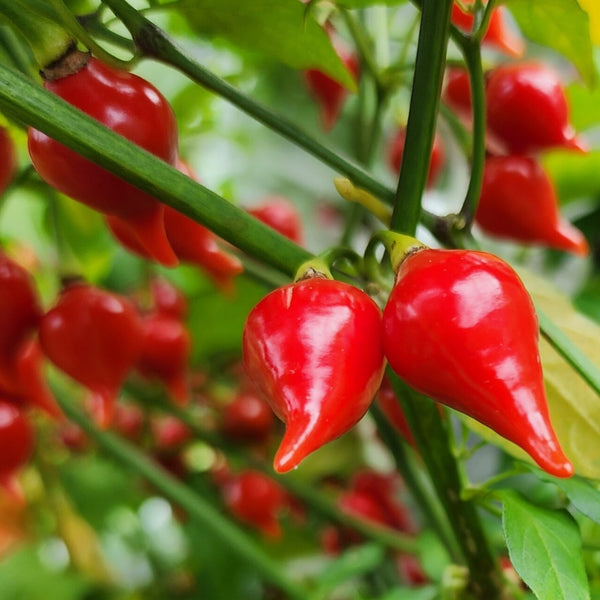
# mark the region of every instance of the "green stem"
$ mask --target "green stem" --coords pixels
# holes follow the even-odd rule
[[[109,432],[99,430],[69,401],[59,396],[57,400],[68,418],[78,425],[104,449],[130,468],[135,474],[140,474],[162,491],[167,497],[181,506],[205,528],[209,530],[226,545],[240,555],[248,564],[253,565],[263,578],[279,588],[293,600],[305,600],[308,592],[287,577],[281,565],[265,553],[253,540],[234,525],[203,498],[161,468],[146,455],[130,444]]]
[[[449,32],[449,28],[452,0],[423,0],[423,4],[413,83],[402,166],[400,173],[391,225],[392,229],[414,236],[421,216],[421,201],[426,183],[435,132]]]
[[[366,66],[368,72],[378,87],[381,86],[380,76],[380,72],[375,59],[371,50],[370,43],[364,30],[351,12],[342,8],[340,12],[357,47],[361,56],[362,63]]]
[[[250,255],[289,275],[293,275],[298,266],[310,258],[311,254],[210,190],[199,184],[158,158],[105,127],[95,120],[33,83],[22,75],[0,64],[0,106],[9,114],[36,128],[139,188],[206,226],[217,234]]]
[[[60,58],[67,50],[74,41],[68,32],[52,20],[47,18],[36,10],[25,0],[0,0],[0,16],[4,18],[23,35],[30,47],[40,68],[43,68]]]
[[[461,554],[439,503],[435,502],[435,496],[427,490],[419,477],[418,473],[409,457],[405,446],[397,432],[375,402],[369,408],[369,413],[375,422],[380,437],[391,454],[398,469],[406,483],[417,505],[423,512],[430,525],[435,529],[451,556],[453,561],[459,561]]]
[[[459,214],[464,224],[463,230],[469,231],[472,224],[480,197],[483,178],[483,173],[485,162],[485,139],[486,133],[485,112],[485,93],[483,71],[481,59],[480,42],[465,37],[461,47],[469,73],[472,98],[473,132],[472,137],[471,170],[470,179],[464,202]]]
[[[430,399],[412,390],[388,368],[388,376],[396,392],[434,487],[448,517],[470,573],[470,588],[478,599],[495,600],[501,597],[502,585],[500,575],[487,541],[481,522],[474,503],[462,498],[463,487],[456,459],[452,452],[450,424],[440,413],[436,404]]]
[[[21,72],[33,78],[37,77],[38,73],[32,56],[28,52],[23,42],[18,38],[13,29],[9,26],[2,25],[0,28],[0,46],[4,48],[13,65]]]

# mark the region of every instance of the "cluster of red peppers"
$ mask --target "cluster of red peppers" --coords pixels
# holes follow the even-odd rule
[[[536,63],[517,63],[498,66],[488,73],[485,82],[487,139],[488,153],[485,163],[481,193],[475,219],[480,229],[491,236],[527,244],[536,244],[585,256],[590,250],[583,234],[560,214],[557,196],[554,186],[538,159],[538,153],[558,147],[583,152],[584,146],[569,123],[567,102],[564,90],[556,73],[546,66]],[[468,121],[471,114],[471,105],[469,77],[465,69],[449,69],[444,94],[445,101],[461,117]]]

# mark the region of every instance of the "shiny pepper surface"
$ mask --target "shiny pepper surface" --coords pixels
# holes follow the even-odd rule
[[[583,234],[560,215],[557,198],[552,182],[536,159],[530,157],[509,156],[486,158],[481,194],[475,218],[478,225],[486,232],[492,235],[525,243],[539,244],[585,256],[589,250],[588,244]]]
[[[167,101],[154,86],[134,74],[113,68],[91,57],[86,65],[75,73],[43,84],[46,88],[119,134],[172,165],[176,165],[178,146],[177,127],[173,111]],[[29,152],[35,168],[42,178],[57,190],[101,212],[120,220],[147,253],[160,263],[170,266],[177,265],[177,259],[168,241],[163,222],[163,205],[154,198],[37,130],[30,128],[28,139]]]
[[[271,292],[249,314],[243,334],[243,358],[246,371],[264,395],[278,417],[286,423],[286,430],[274,460],[274,467],[279,472],[285,472],[293,468],[310,453],[346,432],[363,417],[376,392],[383,376],[384,361],[381,334],[381,310],[363,291],[345,283],[318,277],[299,281]]]
[[[303,244],[303,234],[301,218],[295,206],[290,201],[283,197],[273,196],[266,199],[258,205],[248,208],[247,212],[264,223],[268,225],[273,229],[298,244]]]
[[[395,285],[384,310],[383,320],[385,353],[392,369],[414,389],[474,418],[524,449],[546,472],[559,477],[567,477],[573,474],[573,467],[563,453],[550,422],[538,345],[538,323],[531,299],[516,273],[505,262],[490,254],[475,251],[424,249],[408,255],[398,268]]]
[[[553,71],[542,65],[533,63],[503,65],[490,72],[486,85],[486,113],[488,130],[504,147],[508,154],[531,154],[550,148],[561,147],[582,150],[583,148],[569,122],[569,113],[566,96],[560,81]]]
[[[86,284],[75,283],[65,289],[54,307],[45,314],[40,323],[39,336],[44,353],[57,367],[93,392],[91,399],[99,424],[105,428],[112,420],[116,398],[123,382],[139,357],[142,348],[143,330],[141,319],[132,303],[122,297]]]

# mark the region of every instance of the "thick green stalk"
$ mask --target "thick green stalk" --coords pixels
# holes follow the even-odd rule
[[[388,368],[388,375],[399,399],[422,458],[430,475],[432,483],[445,510],[469,571],[469,587],[476,597],[487,600],[498,600],[502,594],[502,583],[497,566],[488,544],[476,507],[472,501],[462,499],[461,494],[463,487],[457,462],[451,448],[451,433],[448,420],[443,419],[435,403],[430,399],[412,390]]]
[[[132,445],[109,432],[99,430],[71,402],[59,396],[57,400],[68,418],[77,424],[105,450],[117,458],[123,464],[129,466],[132,471],[143,476],[168,497],[182,507],[205,528],[215,534],[223,543],[236,552],[249,564],[254,566],[264,579],[283,591],[293,600],[305,600],[309,593],[286,576],[281,565],[269,556],[248,536],[234,525],[203,498],[160,467],[145,454]]]
[[[38,129],[155,197],[206,226],[222,237],[250,255],[292,276],[300,265],[312,256],[308,252],[208,189],[194,181],[158,158],[111,131],[96,121],[14,71],[0,64],[0,107],[9,114]]]
[[[391,225],[391,229],[413,236],[421,217],[421,202],[426,183],[434,137],[447,47],[452,0],[423,0],[421,22],[413,83],[402,165],[397,188],[395,205]]]

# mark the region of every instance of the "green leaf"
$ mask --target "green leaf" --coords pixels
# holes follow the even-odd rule
[[[324,30],[311,15],[306,15],[304,5],[296,0],[254,0],[250,2],[235,0],[184,0],[176,4],[177,8],[185,17],[193,28],[200,33],[223,37],[235,45],[263,53],[296,69],[318,68],[340,82],[353,92],[357,89],[354,79],[345,67]]]
[[[503,493],[503,525],[510,559],[515,570],[540,600],[589,600],[590,594],[581,551],[582,544],[577,524],[567,511],[554,511],[538,507],[529,503],[512,491]]]
[[[568,479],[562,479],[554,477],[535,467],[528,465],[528,468],[538,476],[541,480],[552,483],[559,487],[567,496],[575,508],[595,522],[600,524],[600,491],[588,481],[582,478],[575,476]]]
[[[588,14],[580,8],[576,0],[545,0],[541,2],[537,0],[506,0],[506,4],[515,18],[523,34],[532,41],[555,50],[573,63],[587,84],[592,85],[595,80],[595,71],[593,59],[593,49],[590,37],[590,28]]]
[[[600,151],[594,151],[584,154],[562,151],[553,151],[546,154],[543,159],[544,166],[554,183],[560,202],[564,203],[569,200],[597,195],[600,190]]]
[[[573,369],[548,341],[542,338],[539,342],[551,420],[564,452],[574,465],[577,474],[592,479],[600,479],[600,398],[586,382]],[[569,300],[544,279],[527,271],[519,270],[520,275],[535,302],[587,357],[600,370],[600,357],[598,353],[598,341],[600,337],[600,327],[577,312]],[[474,420],[465,418],[469,426],[485,439],[491,441],[512,455],[531,463],[530,457],[518,447]]]
[[[422,587],[414,588],[398,588],[393,590],[378,598],[377,600],[434,600],[439,597],[437,587],[430,585]]]

